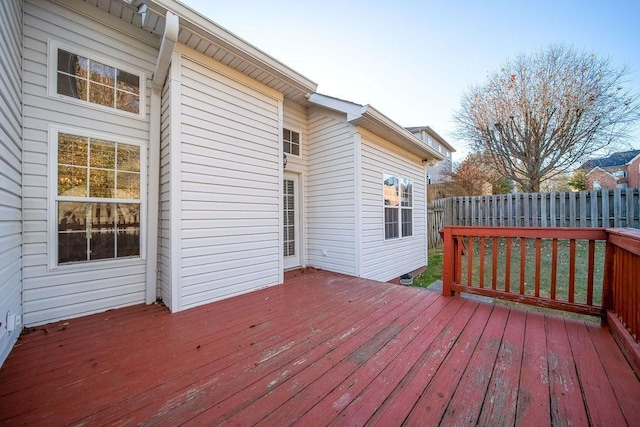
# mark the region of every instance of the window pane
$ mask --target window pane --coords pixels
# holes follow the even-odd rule
[[[140,172],[140,148],[137,146],[125,144],[118,144],[117,151],[117,169],[121,171],[125,171]]]
[[[58,73],[57,80],[57,93],[63,95],[74,98],[81,99],[87,101],[87,81],[79,79],[75,77],[64,74]]]
[[[90,102],[111,107],[114,107],[114,89],[111,87],[96,83],[92,82],[90,83],[89,98]]]
[[[65,202],[58,202],[58,263],[64,263],[82,261],[87,261],[87,243],[86,220],[87,203]]]
[[[58,202],[58,231],[62,232],[86,230],[87,204],[82,202]]]
[[[124,91],[130,92],[134,94],[139,94],[139,76],[121,70],[117,70],[118,77],[117,78],[117,88]]]
[[[106,65],[95,61],[90,61],[90,80],[93,82],[97,82],[110,87],[115,87],[115,68]]]
[[[114,258],[115,256],[115,230],[100,229],[98,230],[91,230],[90,247],[90,260]]]
[[[80,56],[58,48],[58,57],[57,70],[68,74],[77,76],[83,78],[87,78],[87,70],[88,62],[86,58]]]
[[[88,138],[68,134],[60,133],[58,136],[58,163],[68,165],[87,166]]]
[[[135,113],[139,113],[139,97],[140,96],[120,91],[117,91],[116,108],[125,111]]]
[[[401,183],[402,202],[402,206],[405,207],[412,207],[412,182],[408,180],[404,179],[403,179]]]
[[[402,236],[404,237],[408,236],[412,236],[412,209],[402,209]]]
[[[96,168],[115,169],[115,143],[103,140],[95,139],[91,139],[90,151],[90,166]]]
[[[295,144],[291,144],[291,154],[295,155],[299,155],[299,145]]]
[[[138,173],[122,172],[117,172],[117,185],[116,198],[125,199],[140,199],[140,176]]]
[[[136,204],[117,204],[117,257],[140,256],[140,205]]]
[[[399,237],[398,216],[398,209],[385,207],[384,209],[385,231],[385,239],[390,239]]]
[[[64,166],[60,166],[58,169],[58,195],[64,196],[81,197],[87,197],[87,168],[82,167]]]
[[[299,144],[299,133],[291,131],[291,142],[296,143],[294,144]]]
[[[389,206],[398,206],[399,202],[399,192],[398,181],[395,177],[385,174],[384,177],[384,205]]]
[[[283,144],[283,149],[285,153],[291,153],[291,146],[290,142],[284,141]]]
[[[90,169],[90,186],[89,190],[90,192],[89,197],[109,198],[114,198],[115,182],[115,175],[113,171],[94,169]]]
[[[287,129],[283,129],[283,139],[287,141],[290,141],[291,139],[291,131]]]

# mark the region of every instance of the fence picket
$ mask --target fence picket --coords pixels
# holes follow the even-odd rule
[[[506,194],[495,196],[469,196],[436,200],[428,205],[428,233],[429,245],[432,247],[441,242],[438,230],[446,225],[461,226],[512,226],[573,227],[629,227],[640,228],[640,189],[617,189],[611,190],[604,189],[580,192],[553,192],[545,194]]]

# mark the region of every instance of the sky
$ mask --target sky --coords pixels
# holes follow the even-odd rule
[[[506,61],[523,53],[531,53],[553,44],[562,44],[609,59],[613,67],[629,66],[631,73],[627,87],[640,94],[640,1],[606,0],[518,0],[498,1],[422,0],[354,1],[256,0],[180,0],[185,4],[318,84],[318,92],[362,104],[370,104],[402,126],[430,126],[458,150],[453,161],[460,161],[469,151],[465,141],[456,139],[453,116],[459,108],[462,95],[472,86],[483,84],[489,74],[500,69]],[[640,123],[632,133],[627,145],[640,149]]]

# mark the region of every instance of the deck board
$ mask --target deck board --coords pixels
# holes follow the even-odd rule
[[[170,315],[162,305],[134,306],[26,330],[0,370],[0,424],[172,425],[177,424],[202,425],[396,425],[477,424],[481,425],[600,424],[615,425],[640,424],[640,383],[608,331],[596,325],[457,297],[444,297],[431,291],[386,284],[322,271],[307,270],[288,275],[285,284]]]

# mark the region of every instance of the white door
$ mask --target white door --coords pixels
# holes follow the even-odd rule
[[[284,177],[283,188],[283,244],[284,268],[289,269],[296,268],[301,266],[300,257],[300,237],[301,233],[299,183],[299,179],[298,175],[285,173]]]

